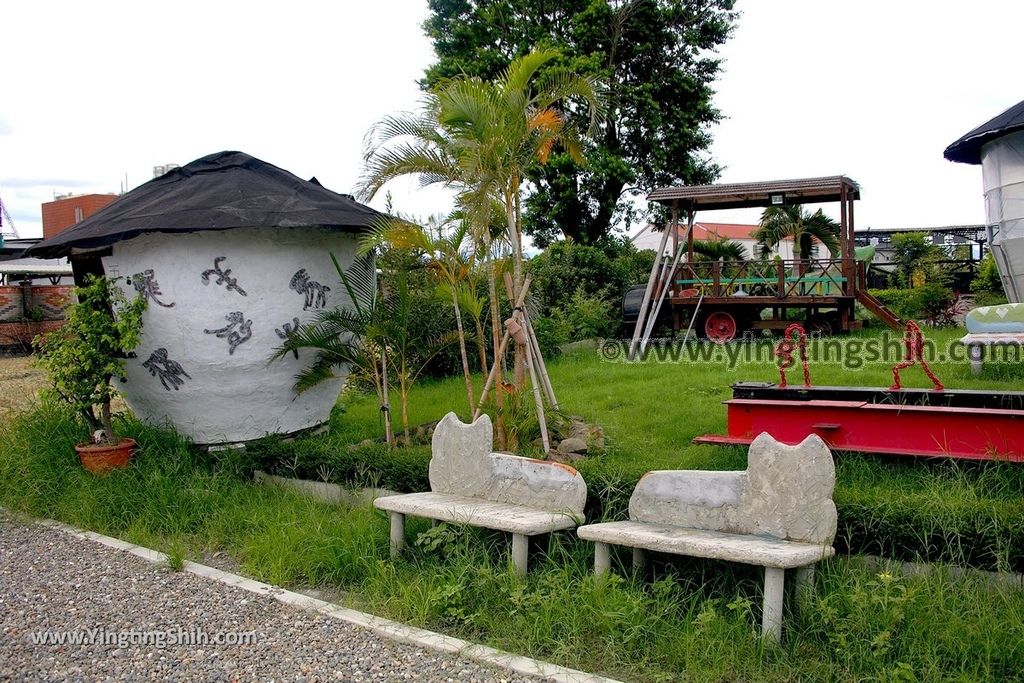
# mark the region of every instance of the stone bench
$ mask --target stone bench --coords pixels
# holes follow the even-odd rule
[[[835,554],[831,545],[837,529],[836,509],[832,497],[836,475],[831,454],[819,436],[811,435],[797,446],[786,446],[763,432],[750,446],[746,472],[676,471],[656,471],[645,474],[630,498],[629,521],[582,525],[578,530],[579,537],[595,542],[595,572],[602,576],[610,571],[610,545],[633,547],[634,567],[643,567],[646,551],[734,562],[765,567],[762,633],[777,641],[781,638],[785,570],[797,569],[797,587],[803,589],[813,585],[813,564]]]
[[[432,439],[432,455],[429,467],[430,492],[391,496],[375,499],[374,506],[391,514],[390,544],[392,556],[396,556],[404,545],[404,520],[407,515],[512,533],[512,559],[517,572],[522,576],[527,573],[529,537],[575,527],[583,522],[587,487],[577,470],[563,464],[492,452],[493,429],[489,416],[483,415],[470,425],[462,423],[454,413],[450,413],[437,424]]]

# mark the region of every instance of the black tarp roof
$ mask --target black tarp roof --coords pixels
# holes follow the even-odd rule
[[[992,119],[972,130],[947,147],[944,152],[944,157],[950,161],[974,164],[981,164],[981,146],[997,138],[1019,130],[1024,130],[1024,101],[1022,101]]]
[[[151,232],[178,233],[253,227],[319,227],[354,232],[366,230],[379,213],[347,196],[324,188],[316,180],[306,181],[278,167],[239,151],[225,151],[203,157],[154,179],[127,193],[100,211],[63,232],[26,250],[23,255],[44,258],[67,256],[74,249],[98,248]]]

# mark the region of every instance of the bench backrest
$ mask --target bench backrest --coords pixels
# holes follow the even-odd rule
[[[637,521],[742,534],[768,535],[781,539],[812,543],[831,544],[837,529],[836,509],[832,498],[835,482],[835,467],[830,451],[817,435],[809,435],[800,445],[788,446],[763,433],[754,440],[749,449],[747,470],[743,472],[721,472],[677,470],[648,472],[639,482],[630,500],[630,518]]]
[[[520,505],[536,509],[577,515],[582,519],[586,498],[586,486],[582,477],[574,468],[558,463],[531,459],[504,453],[493,453],[493,428],[489,415],[483,414],[472,424],[462,423],[454,413],[448,413],[435,427],[432,442],[432,455],[429,467],[430,489],[435,492],[479,498],[495,502]]]

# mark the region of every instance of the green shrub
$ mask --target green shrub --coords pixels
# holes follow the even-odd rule
[[[914,289],[912,298],[915,308],[920,311],[919,316],[929,321],[940,323],[945,323],[948,316],[948,311],[956,299],[952,290],[940,284],[933,282],[927,282],[921,286]]]
[[[897,315],[902,318],[909,319],[919,317],[920,311],[914,298],[914,289],[892,288],[881,290],[871,290],[871,294]]]
[[[976,293],[988,293],[1000,296],[1004,296],[1004,289],[996,263],[991,252],[988,252],[980,262],[977,274],[971,285],[971,290]]]
[[[564,306],[555,310],[568,324],[570,331],[570,341],[577,341],[585,339],[602,338],[613,336],[618,327],[619,323],[617,312],[611,302],[596,295],[588,295],[582,289],[578,289]]]
[[[980,291],[974,294],[974,305],[977,307],[998,305],[1007,303],[1007,299],[1005,295],[987,291]]]
[[[531,320],[541,352],[545,359],[551,359],[558,355],[560,346],[571,341],[573,332],[572,324],[565,318],[559,308],[547,315],[536,319]]]
[[[653,251],[638,252],[627,240],[607,239],[598,246],[578,245],[571,241],[556,242],[528,262],[527,268],[533,280],[531,290],[544,315],[554,308],[567,309],[577,292],[582,292],[583,296],[601,298],[614,306],[621,303],[623,294],[630,286],[646,281],[653,261]]]
[[[345,485],[380,487],[402,492],[424,491],[429,489],[428,472],[431,449],[427,446],[389,448],[383,443],[360,445],[347,444],[327,436],[314,436],[287,442],[272,436],[247,446],[247,450],[257,467],[269,473],[287,477],[337,483]]]
[[[950,289],[936,282],[927,282],[919,287],[904,289],[871,290],[871,293],[898,316],[905,319],[941,320],[955,300],[955,296]]]

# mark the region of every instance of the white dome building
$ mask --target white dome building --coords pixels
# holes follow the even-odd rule
[[[357,240],[380,214],[350,197],[323,188],[315,179],[305,181],[284,170],[240,152],[220,152],[173,170],[131,191],[95,215],[29,250],[40,257],[70,256],[77,280],[90,272],[119,278],[129,296],[139,292],[149,299],[140,343],[128,364],[128,382],[119,388],[138,418],[153,424],[168,424],[200,444],[240,443],[271,434],[291,434],[325,424],[344,380],[341,376],[298,395],[293,390],[295,375],[312,361],[312,353],[270,360],[286,335],[324,308],[351,305],[331,258],[347,269],[354,263]]]
[[[1024,100],[969,132],[947,147],[943,155],[950,161],[982,165],[987,221],[990,227],[990,245],[1003,281],[1004,289],[1009,301],[1017,303],[1024,302]]]

